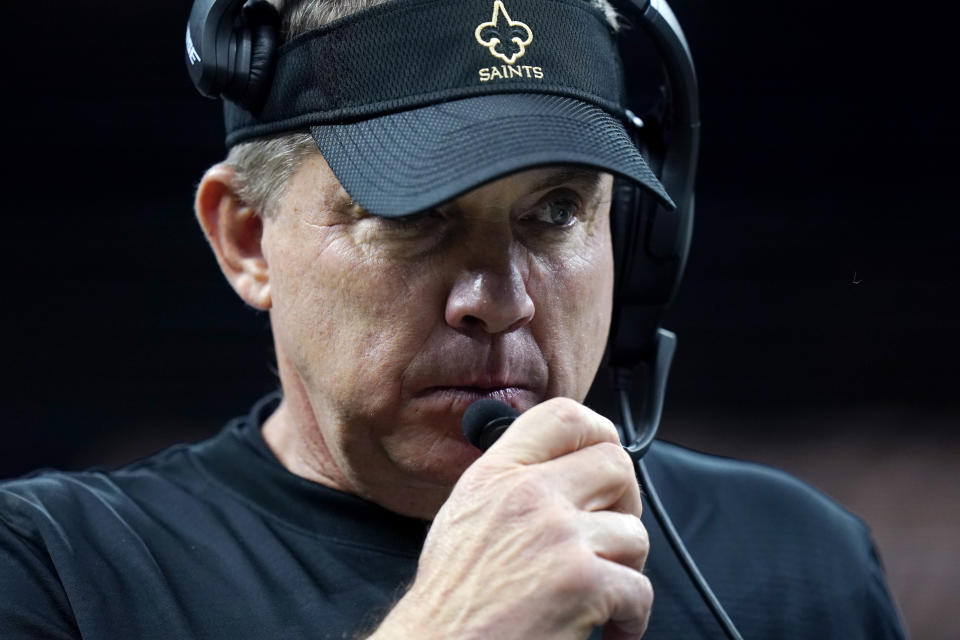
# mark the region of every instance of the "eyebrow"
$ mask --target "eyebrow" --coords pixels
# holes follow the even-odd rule
[[[557,170],[556,172],[552,173],[536,185],[532,191],[538,191],[551,188],[570,183],[577,183],[589,189],[590,191],[595,192],[599,187],[603,174],[599,171],[583,168],[571,167]]]

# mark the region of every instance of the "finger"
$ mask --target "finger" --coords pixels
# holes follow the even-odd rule
[[[637,571],[642,571],[649,552],[649,536],[639,517],[633,515],[608,511],[581,512],[578,517],[586,544],[597,556]]]
[[[633,461],[619,443],[602,442],[537,465],[538,470],[547,477],[547,482],[570,500],[578,509],[589,511],[610,510],[633,514],[638,517],[642,514],[641,496]]]
[[[610,578],[606,596],[610,598],[611,614],[603,628],[602,640],[637,640],[643,636],[647,626],[652,607],[654,594],[651,582],[644,574],[619,564],[612,563],[608,566]]]
[[[613,422],[575,401],[567,398],[554,398],[532,408],[520,416],[494,445],[489,450],[485,457],[494,458],[503,457],[520,464],[534,464],[550,460],[600,442],[620,443]]]

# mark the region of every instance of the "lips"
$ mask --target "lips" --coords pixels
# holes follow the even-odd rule
[[[491,387],[469,386],[434,386],[426,388],[414,395],[415,401],[442,411],[450,411],[459,415],[474,402],[481,399],[493,399],[504,403],[521,412],[537,404],[539,396],[529,389],[517,386],[501,386]]]
[[[430,381],[418,386],[412,395],[412,399],[438,402],[442,406],[446,406],[455,411],[462,411],[473,402],[485,398],[498,400],[522,411],[536,404],[542,391],[542,386],[539,382],[539,376],[510,377],[506,375],[491,374],[451,376],[444,378],[433,377]]]
[[[491,398],[506,402],[524,392],[530,392],[530,389],[520,385],[514,384],[490,385],[441,385],[428,387],[416,393],[413,397],[423,397],[431,395],[468,396],[474,399]]]
[[[443,342],[428,345],[403,373],[403,387],[407,398],[416,401],[419,409],[461,412],[474,401],[483,398],[492,398],[506,403],[521,411],[531,407],[541,399],[547,391],[548,371],[546,360],[531,337],[523,332],[511,332],[482,343],[460,334],[444,336]]]
[[[525,375],[511,374],[504,371],[485,373],[476,373],[463,373],[459,374],[452,372],[439,376],[428,384],[421,385],[421,390],[416,395],[433,389],[457,389],[487,391],[515,388],[530,389],[530,382]],[[509,367],[514,370],[517,367]]]
[[[425,379],[414,387],[413,398],[439,393],[474,395],[478,397],[493,397],[514,395],[524,392],[532,392],[541,390],[543,378],[536,367],[514,365],[510,367],[504,367],[499,371],[485,373],[481,372],[477,373],[448,372],[444,373],[439,371]]]

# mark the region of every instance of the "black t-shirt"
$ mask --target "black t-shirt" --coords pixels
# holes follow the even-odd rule
[[[429,522],[400,516],[364,500],[297,477],[284,469],[263,441],[259,427],[277,403],[273,397],[202,444],[177,446],[117,471],[43,472],[0,484],[0,638],[207,638],[352,638],[374,629],[413,577]],[[692,555],[745,638],[879,639],[904,637],[867,529],[861,521],[798,480],[769,468],[700,454],[657,442],[645,459],[662,498]],[[642,516],[650,533],[651,551],[646,570],[656,591],[647,639],[723,637],[721,632],[675,558],[647,508]]]

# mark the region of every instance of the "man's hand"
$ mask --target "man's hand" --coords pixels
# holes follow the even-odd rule
[[[523,414],[491,448],[464,473],[438,514],[424,544],[415,581],[372,638],[386,638],[585,639],[596,625],[605,624],[604,639],[640,638],[646,627],[654,595],[649,580],[641,573],[649,548],[647,533],[641,522],[641,500],[631,460],[623,450],[612,422],[574,401],[560,398],[542,403]]]

